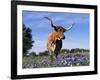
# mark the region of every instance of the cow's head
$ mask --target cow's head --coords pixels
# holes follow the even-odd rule
[[[66,39],[65,38],[64,32],[68,31],[73,27],[74,23],[70,25],[70,27],[69,28],[65,28],[61,26],[58,26],[54,25],[52,20],[48,17],[43,17],[49,20],[50,22],[51,20],[51,27],[55,29],[53,30],[56,31],[58,38],[58,40]]]

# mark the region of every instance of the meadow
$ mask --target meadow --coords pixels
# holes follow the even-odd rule
[[[51,56],[47,55],[42,56],[44,55],[40,56],[39,55],[35,56],[37,55],[33,56],[31,55],[23,57],[23,61],[22,59],[23,63],[22,61],[23,64],[22,65],[23,69],[30,68],[43,68],[58,67],[65,67],[80,66],[89,66],[90,61],[89,56],[90,55],[89,52],[85,52],[81,53],[62,53],[58,55],[57,59],[55,59],[51,64],[50,57]]]

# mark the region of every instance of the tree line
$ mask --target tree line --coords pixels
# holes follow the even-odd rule
[[[89,52],[89,49],[84,49],[78,48],[74,48],[72,49],[61,49],[61,53],[60,51],[61,54],[74,53],[82,53]],[[29,53],[29,55],[34,56],[48,56],[49,52],[46,50],[42,52],[36,53],[37,52],[33,52]]]

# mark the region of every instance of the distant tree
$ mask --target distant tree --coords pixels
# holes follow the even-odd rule
[[[75,49],[71,49],[70,52],[71,53],[75,53]]]
[[[82,52],[89,52],[89,49],[82,49]]]
[[[32,33],[31,35],[32,30],[29,28],[27,28],[23,23],[23,56],[25,56],[28,52],[28,50],[32,48],[33,45],[32,45],[34,41],[32,41]]]
[[[47,56],[48,55],[48,51],[42,51],[44,52],[41,52],[40,51],[39,56]]]
[[[72,49],[71,48],[70,53],[77,53],[80,52],[78,53],[83,52],[89,52],[89,50],[87,49],[75,48],[76,49]]]
[[[62,48],[61,53],[69,53],[71,51],[68,49],[63,49]]]
[[[30,56],[37,56],[36,52],[32,52],[31,51]]]

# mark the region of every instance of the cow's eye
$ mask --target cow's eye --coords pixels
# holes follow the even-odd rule
[[[59,30],[62,31],[62,29]]]

